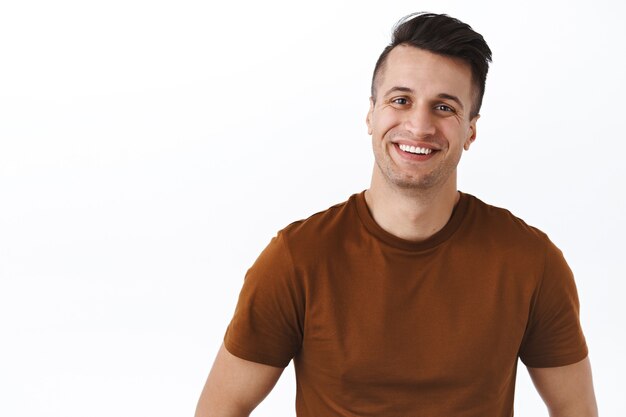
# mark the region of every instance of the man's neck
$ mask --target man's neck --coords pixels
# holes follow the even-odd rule
[[[370,188],[365,193],[365,199],[372,216],[378,225],[386,231],[397,237],[411,241],[422,241],[432,236],[440,230],[447,224],[460,197],[459,193],[456,189],[456,181],[442,188],[435,190],[414,190],[406,191],[377,184],[374,179]]]

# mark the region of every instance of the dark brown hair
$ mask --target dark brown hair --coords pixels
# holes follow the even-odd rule
[[[438,54],[462,59],[470,65],[472,73],[472,79],[476,92],[473,105],[469,117],[474,117],[479,113],[484,93],[487,73],[492,54],[490,49],[482,36],[476,32],[468,25],[456,19],[444,14],[420,13],[409,14],[398,21],[394,27],[391,43],[383,50],[376,63],[372,79],[371,90],[372,97],[375,101],[376,95],[375,83],[379,72],[383,69],[390,51],[398,45],[409,45]]]

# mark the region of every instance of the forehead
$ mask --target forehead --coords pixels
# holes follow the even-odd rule
[[[378,94],[384,94],[390,88],[398,86],[409,87],[422,95],[446,93],[456,95],[469,105],[472,93],[472,74],[470,65],[461,59],[437,54],[408,45],[399,45],[390,51],[377,83]]]

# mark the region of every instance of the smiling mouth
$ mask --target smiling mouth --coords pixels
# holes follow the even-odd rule
[[[433,151],[432,149],[420,147],[417,147],[404,144],[399,144],[398,146],[400,150],[401,150],[408,153],[419,155],[427,155],[432,153]]]

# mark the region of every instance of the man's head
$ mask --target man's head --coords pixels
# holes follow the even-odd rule
[[[474,31],[470,26],[445,14],[415,13],[402,18],[396,25],[392,37],[392,41],[382,52],[376,63],[372,80],[371,91],[372,99],[375,103],[377,96],[377,87],[384,75],[388,54],[399,45],[408,45],[441,55],[461,59],[471,66],[473,86],[474,86],[472,107],[469,113],[471,119],[479,113],[485,88],[485,84],[489,63],[491,59],[491,51],[482,36]]]
[[[409,192],[456,192],[456,172],[463,150],[468,150],[476,137],[476,128],[490,54],[489,48],[481,37],[465,24],[444,15],[418,14],[402,19],[395,29],[392,43],[384,50],[378,61],[373,79],[369,110],[366,119],[376,162],[372,182],[372,189],[379,185]]]

